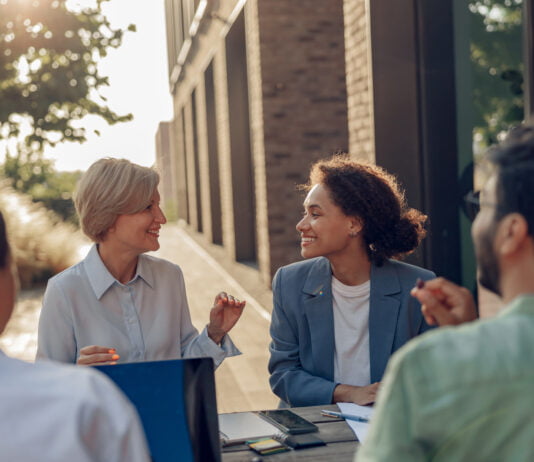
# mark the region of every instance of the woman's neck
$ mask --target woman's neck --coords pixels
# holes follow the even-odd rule
[[[138,255],[130,252],[121,252],[104,242],[98,244],[97,249],[100,256],[105,266],[115,279],[124,284],[125,284],[132,280],[136,271],[138,259]]]
[[[345,285],[354,286],[362,284],[370,279],[371,263],[366,251],[363,250],[357,254],[344,255],[329,259],[331,266],[333,276]]]

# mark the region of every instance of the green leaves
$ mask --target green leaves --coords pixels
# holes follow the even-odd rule
[[[500,135],[508,130],[511,126],[520,122],[524,118],[522,43],[522,0],[480,0],[469,2],[471,25],[471,56],[473,83],[473,98],[475,134],[482,148],[479,152],[484,152],[486,147],[497,142]]]
[[[0,140],[19,137],[24,133],[23,145],[41,152],[45,146],[64,141],[85,142],[85,129],[78,124],[72,124],[88,114],[98,115],[111,124],[132,120],[132,114],[120,115],[109,108],[99,90],[109,85],[108,77],[98,74],[97,62],[106,55],[109,49],[118,48],[122,42],[124,30],[113,28],[101,11],[102,3],[109,0],[97,0],[94,7],[73,11],[67,9],[65,0],[0,0],[0,102]],[[135,31],[135,25],[128,25],[127,31]]]

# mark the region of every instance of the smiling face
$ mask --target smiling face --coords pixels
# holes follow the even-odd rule
[[[130,251],[137,255],[145,252],[158,250],[160,246],[158,242],[160,226],[166,223],[166,219],[160,207],[160,196],[157,189],[153,195],[149,206],[140,212],[132,214],[125,214],[119,215],[114,224],[108,231],[105,239],[106,243],[125,251]]]
[[[304,208],[304,216],[295,227],[301,236],[301,255],[305,258],[310,258],[320,256],[331,258],[350,251],[354,239],[350,234],[361,230],[361,226],[358,220],[343,213],[342,209],[333,202],[327,188],[321,184],[316,184],[309,192],[303,204]]]

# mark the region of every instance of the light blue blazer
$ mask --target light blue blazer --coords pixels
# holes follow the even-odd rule
[[[274,393],[291,406],[311,406],[331,403],[335,386],[334,377],[334,327],[331,282],[331,265],[325,257],[319,257],[291,264],[278,270],[273,280],[274,305],[270,330],[271,337],[269,369],[271,387]],[[386,260],[382,266],[372,264],[371,271],[369,323],[370,375],[372,383],[381,380],[390,356],[411,338],[431,328],[425,323],[418,301],[410,296],[410,290],[414,287],[417,277],[426,280],[436,277],[431,271],[394,260]]]

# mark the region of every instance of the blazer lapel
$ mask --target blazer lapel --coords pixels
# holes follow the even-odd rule
[[[371,269],[370,307],[369,316],[369,330],[371,382],[380,381],[392,351],[400,307],[400,299],[394,296],[401,292],[401,288],[398,276],[394,267],[387,260],[380,268],[373,263]]]
[[[331,271],[330,264],[326,258],[320,258],[314,264],[309,272],[305,283],[302,289],[305,295],[303,306],[305,315],[309,325],[313,363],[316,369],[316,374],[330,380],[334,379],[334,328],[332,304],[331,279]]]

